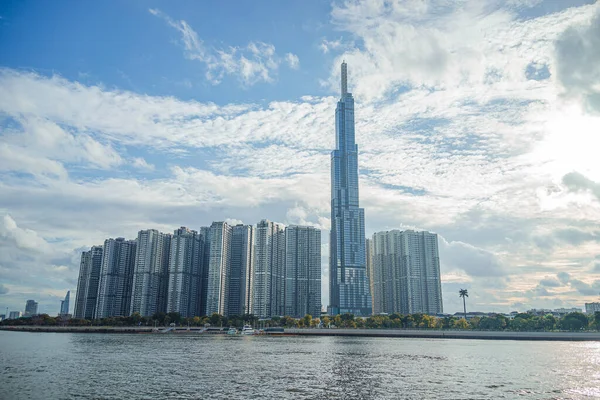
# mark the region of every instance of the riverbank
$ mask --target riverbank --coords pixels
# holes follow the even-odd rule
[[[431,330],[389,329],[285,329],[286,334],[306,336],[341,336],[403,338],[458,339],[508,340],[522,340],[561,341],[600,341],[600,332],[525,332],[503,331],[483,331]]]
[[[284,336],[331,336],[364,337],[409,338],[452,339],[514,340],[545,341],[600,341],[600,332],[528,332],[494,331],[421,330],[399,329],[301,329],[285,328]],[[160,333],[152,327],[123,327],[87,326],[1,326],[0,330],[10,331],[33,332],[74,333],[113,333],[146,334],[155,332]],[[180,334],[206,334],[210,332],[204,332],[199,328],[193,328],[189,331],[185,328],[180,327],[169,333]]]

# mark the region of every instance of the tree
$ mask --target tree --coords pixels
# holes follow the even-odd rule
[[[309,327],[311,326],[312,320],[313,319],[311,315],[310,314],[306,314],[303,319],[304,326],[308,328]]]
[[[463,301],[464,311],[464,317],[466,321],[466,297],[468,297],[468,290],[466,289],[460,289],[459,292],[459,297],[462,297]]]
[[[560,323],[562,329],[573,331],[577,331],[582,329],[588,326],[589,321],[586,315],[580,312],[574,312],[566,315],[563,318]]]
[[[597,330],[600,330],[600,311],[596,311],[591,319],[592,326]]]
[[[322,319],[323,327],[328,328],[330,323],[330,318],[328,316],[324,316]]]
[[[454,322],[454,328],[457,329],[468,329],[469,327],[469,323],[463,318],[460,319],[455,321]]]
[[[213,313],[210,317],[209,321],[212,327],[213,326],[220,326],[223,321],[223,317],[219,314],[217,313]]]

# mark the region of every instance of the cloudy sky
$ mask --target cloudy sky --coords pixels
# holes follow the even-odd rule
[[[366,214],[367,236],[381,230],[414,228],[439,233],[445,312],[461,310],[458,288],[468,288],[470,310],[503,311],[579,306],[600,296],[600,5],[586,0],[477,0],[473,1],[413,0],[262,2],[129,1],[125,2],[42,2],[9,0],[0,3],[0,310],[23,310],[27,298],[39,300],[41,312],[56,314],[66,290],[75,291],[81,251],[110,237],[135,238],[137,230],[154,228],[169,232],[180,226],[197,228],[224,219],[253,224],[264,218],[288,224],[311,224],[323,229],[323,302],[328,302],[329,154],[334,145],[334,111],[339,92],[339,64],[344,58],[349,66],[349,88],[355,94],[360,174],[360,198]]]

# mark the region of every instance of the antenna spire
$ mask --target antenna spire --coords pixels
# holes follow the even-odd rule
[[[347,87],[347,65],[345,61],[344,59],[341,65],[341,94],[343,98],[348,92]]]

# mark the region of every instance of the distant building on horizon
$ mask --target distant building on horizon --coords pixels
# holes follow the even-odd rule
[[[33,300],[27,300],[26,303],[24,316],[33,316],[38,315],[38,302],[37,302]]]
[[[443,312],[439,253],[437,233],[392,230],[384,232],[378,232],[373,235],[373,314],[387,313],[389,314],[397,312],[403,314],[423,313],[433,315]]]
[[[138,313],[144,317],[150,317],[159,312],[166,312],[167,306],[167,297],[169,273],[169,261],[172,235],[153,229],[148,230],[142,230],[138,232],[136,252],[133,275],[131,297],[131,313]]]
[[[59,316],[66,315],[70,314],[69,313],[70,301],[70,290],[66,292],[65,299],[61,300]]]
[[[8,319],[16,319],[21,318],[22,314],[22,312],[20,311],[10,311]]]
[[[321,312],[321,231],[317,228],[305,226],[287,226],[285,230],[285,252],[286,256],[285,271],[286,276],[285,283],[285,300],[284,315],[299,318],[309,314],[314,318],[320,318]]]
[[[92,246],[89,251],[82,252],[76,296],[75,304],[74,317],[81,319],[91,319],[95,318],[100,276],[102,266],[103,246]]]
[[[347,65],[344,61],[341,65],[341,97],[337,104],[335,115],[336,148],[331,152],[331,208],[330,255],[330,302],[329,313],[333,315],[351,313],[361,317],[371,315],[372,308],[366,264],[366,249],[364,209],[359,207],[358,148],[355,139],[354,99],[347,87]]]
[[[590,303],[585,303],[585,310],[586,314],[593,314],[596,312],[600,312],[600,302],[594,302]]]
[[[97,304],[95,312],[95,318],[101,318],[125,316],[130,316],[131,295],[134,265],[136,250],[136,241],[122,238],[110,238],[105,240],[103,248],[102,264],[98,289],[98,293]]]

